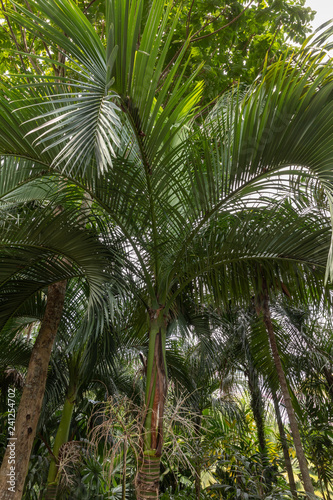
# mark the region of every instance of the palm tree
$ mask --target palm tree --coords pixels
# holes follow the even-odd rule
[[[220,334],[224,340],[226,346],[224,356],[246,375],[251,397],[250,404],[256,424],[259,448],[263,465],[268,464],[268,453],[265,435],[265,408],[262,393],[271,394],[276,414],[276,418],[281,438],[281,442],[291,491],[294,497],[297,498],[296,488],[282,419],[279,404],[277,393],[279,382],[272,357],[266,329],[261,317],[257,317],[253,299],[248,307],[236,308],[225,313],[222,317],[222,328]],[[286,360],[283,356],[284,371],[286,371]],[[283,333],[283,328],[279,327],[278,334]],[[285,345],[287,341],[285,341],[282,350],[285,354]],[[278,349],[281,351],[281,342]],[[285,319],[282,315],[281,321]],[[287,365],[289,370],[291,366]]]
[[[302,424],[301,431],[306,455],[311,462],[318,476],[317,486],[322,490],[323,497],[330,498],[329,486],[332,481],[333,474],[332,467],[332,440],[329,429],[332,419],[330,408],[330,390],[329,379],[326,375],[332,363],[332,337],[330,304],[326,307],[322,303],[319,308],[310,307],[301,309],[289,308],[285,305],[279,308],[275,308],[275,315],[285,314],[286,319],[284,326],[289,336],[289,377],[293,382],[294,394],[300,393],[298,412],[298,416]]]
[[[303,307],[299,308],[292,307],[291,297],[287,288],[285,288],[288,298],[277,297],[271,303],[268,310],[269,318],[269,326],[273,331],[274,350],[268,350],[272,339],[267,340],[267,319],[263,324],[263,318],[259,316],[253,324],[250,339],[250,347],[255,359],[255,365],[262,373],[267,382],[267,390],[271,392],[273,401],[289,478],[289,481],[293,496],[297,497],[296,489],[283,425],[277,392],[282,392],[282,400],[285,404],[289,420],[293,419],[291,426],[297,456],[299,457],[299,448],[302,435],[301,453],[304,461],[308,458],[313,465],[314,449],[311,454],[303,452],[303,446],[306,452],[307,444],[303,430],[305,421],[309,420],[311,414],[303,415],[300,409],[303,405],[304,393],[300,391],[300,380],[302,376],[298,371],[302,365],[299,360],[306,360],[306,364],[310,367],[312,358],[317,356],[310,348],[311,344],[314,348],[315,343],[307,333],[305,328],[307,315],[305,311],[310,309],[315,310],[315,302],[323,304],[325,297],[314,302],[313,297],[309,296],[303,298]],[[319,349],[321,361],[320,366],[325,366],[324,346]],[[284,390],[281,381],[281,372],[284,379]],[[327,316],[328,311],[322,311],[322,315]],[[298,435],[295,440],[295,425],[297,426],[296,431]],[[276,368],[276,360],[277,356],[279,366]],[[309,302],[304,308],[304,300]],[[290,407],[293,413],[290,417]],[[274,371],[273,358],[276,369]],[[316,413],[320,412],[316,407]]]
[[[64,306],[50,362],[43,405],[37,429],[38,439],[34,441],[33,456],[42,456],[45,443],[49,450],[50,463],[46,498],[55,498],[59,477],[57,465],[61,447],[67,442],[70,429],[76,428],[76,419],[71,417],[75,406],[77,419],[78,412],[87,412],[87,399],[82,395],[88,391],[95,394],[98,400],[103,401],[106,392],[111,395],[118,391],[133,394],[133,380],[125,372],[126,365],[120,357],[121,350],[134,340],[122,335],[118,335],[110,321],[111,301],[116,301],[115,290],[108,290],[100,303],[90,310],[90,316],[86,314],[89,302],[90,289],[86,281],[74,279],[68,282]],[[0,339],[2,349],[0,361],[1,365],[27,368],[33,343],[26,338],[26,331],[37,322],[42,321],[47,303],[42,292],[30,300],[25,302],[2,332]],[[44,486],[43,482],[39,477],[38,486],[42,495]],[[26,481],[25,494],[33,496]],[[57,410],[61,410],[60,418],[57,417]],[[36,462],[32,462],[32,468],[36,469]],[[4,414],[7,410],[7,405],[5,401]],[[14,374],[14,368],[8,374]],[[88,414],[92,410],[88,405]],[[113,315],[118,316],[115,309]],[[98,336],[93,333],[98,330]],[[3,395],[7,395],[6,388]],[[27,477],[31,481],[31,474]]]
[[[91,25],[71,0],[36,0],[33,4],[50,22],[45,21],[24,8],[9,15],[56,51],[60,46],[67,60],[65,76],[20,75],[15,88],[6,85],[0,104],[1,122],[0,150],[3,157],[14,157],[13,168],[6,171],[6,185],[41,186],[40,180],[46,178],[50,187],[66,190],[67,199],[78,206],[85,192],[103,235],[116,234],[123,247],[124,260],[146,313],[146,326],[149,336],[144,418],[142,424],[142,455],[136,481],[138,499],[158,498],[159,465],[163,444],[163,413],[167,388],[166,331],[171,318],[177,316],[177,299],[190,284],[200,299],[207,287],[213,287],[224,302],[261,290],[255,275],[259,265],[267,281],[281,284],[289,277],[301,276],[307,269],[313,284],[325,268],[329,245],[329,226],[325,224],[298,228],[296,219],[273,201],[263,197],[273,187],[276,200],[286,185],[280,175],[315,175],[329,193],[333,173],[329,166],[333,158],[332,73],[330,62],[323,62],[323,53],[304,49],[299,56],[287,56],[263,74],[250,90],[236,89],[221,102],[212,115],[198,127],[193,119],[198,112],[203,86],[192,82],[200,70],[183,82],[187,43],[166,74],[163,69],[178,16],[169,22],[172,1],[155,0],[150,4],[146,21],[142,26],[143,0],[107,0],[104,39],[100,39]],[[267,217],[276,222],[281,230],[278,238],[272,238],[272,226],[262,241],[257,241],[256,227],[265,226]],[[244,279],[249,265],[252,270],[252,280]]]
[[[8,472],[11,464],[8,458],[9,448],[7,447],[1,470],[1,487],[5,497],[21,497],[44,394],[49,362],[54,341],[62,314],[67,280],[79,277],[85,277],[89,291],[91,305],[97,300],[101,292],[107,260],[107,252],[91,230],[85,228],[88,219],[77,220],[77,213],[74,214],[75,227],[70,221],[73,216],[73,210],[63,210],[59,213],[55,213],[53,207],[39,207],[39,210],[26,208],[21,211],[19,219],[8,219],[3,227],[0,252],[1,266],[1,297],[0,322],[2,329],[28,301],[34,301],[41,290],[47,289],[47,302],[37,338],[32,350],[24,386],[15,422],[15,452],[16,458],[15,469],[16,475],[15,492],[8,489]],[[87,257],[87,252],[96,257],[94,263],[90,263]]]
[[[106,380],[110,395],[112,394],[110,387],[117,385],[117,380],[121,380],[123,373],[121,366],[116,362],[115,357],[120,354],[121,340],[125,348],[125,339],[117,338],[107,313],[110,308],[109,298],[116,300],[116,294],[109,291],[99,308],[95,307],[89,318],[86,314],[89,300],[89,290],[79,282],[71,282],[65,302],[63,315],[59,327],[57,347],[58,351],[56,355],[63,369],[62,376],[65,380],[65,395],[60,422],[55,436],[48,477],[47,499],[55,498],[58,481],[58,461],[60,449],[68,440],[74,407],[77,399],[83,391],[90,387],[93,379]],[[99,332],[98,336],[91,334],[95,329]],[[133,392],[133,387],[131,383],[130,388]],[[60,379],[57,384],[62,384]]]

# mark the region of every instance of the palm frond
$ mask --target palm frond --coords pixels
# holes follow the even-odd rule
[[[5,322],[20,307],[23,302],[40,290],[55,282],[79,276],[86,278],[89,285],[90,293],[90,304],[96,302],[103,292],[103,284],[108,280],[108,268],[111,273],[109,250],[100,242],[93,230],[87,231],[86,227],[87,221],[86,217],[78,218],[77,210],[69,209],[56,214],[52,207],[42,210],[31,210],[23,214],[18,225],[16,220],[9,222],[2,230],[0,251],[1,257],[1,270],[0,274],[1,290],[1,323]],[[112,271],[117,271],[115,266]]]

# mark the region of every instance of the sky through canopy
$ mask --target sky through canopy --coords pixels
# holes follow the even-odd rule
[[[313,29],[315,29],[325,22],[333,18],[333,0],[306,0],[306,6],[311,8],[311,9],[316,11],[317,13],[313,22],[312,23]]]

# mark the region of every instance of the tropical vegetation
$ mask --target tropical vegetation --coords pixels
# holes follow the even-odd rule
[[[332,28],[328,26],[301,46],[292,48],[285,38],[300,42],[313,14],[297,2],[261,2],[258,7],[235,2],[219,10],[210,2],[176,2],[160,0],[107,0],[86,5],[68,0],[34,0],[2,6],[6,53],[0,90],[0,208],[1,212],[0,287],[1,402],[3,457],[0,473],[1,499],[147,499],[151,498],[236,499],[333,498],[332,423],[333,366],[331,329],[333,132],[333,73],[330,55]],[[15,491],[9,488],[10,465],[8,391],[15,389]],[[248,34],[249,18],[255,23],[254,33]],[[233,41],[226,60],[226,39]],[[290,16],[289,33],[283,21]]]

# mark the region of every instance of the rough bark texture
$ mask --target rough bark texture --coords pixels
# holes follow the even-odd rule
[[[142,459],[139,463],[139,469],[137,479],[137,500],[148,500],[152,499],[159,500],[159,487],[160,465],[160,457],[152,457],[144,455]]]
[[[295,482],[294,477],[288,446],[287,439],[284,428],[282,420],[278,402],[277,397],[275,392],[273,392],[273,399],[276,416],[281,442],[282,447],[284,456],[285,466],[287,471],[289,482],[290,489],[294,499],[298,498],[297,494],[297,490]]]
[[[47,490],[45,494],[45,498],[43,495],[44,500],[52,500],[56,499],[57,495],[57,485],[55,484],[51,485],[48,485]]]
[[[298,425],[292,403],[286,379],[278,350],[269,308],[269,302],[267,290],[265,290],[263,299],[261,304],[262,308],[264,322],[268,333],[269,339],[274,361],[277,372],[282,393],[288,416],[296,453],[300,468],[303,482],[306,493],[314,496],[314,490],[310,476],[306,459],[304,453],[299,432]]]
[[[10,449],[8,445],[7,447],[0,472],[0,500],[20,500],[22,497],[25,479],[27,474],[30,456],[39,418],[43,400],[50,357],[58,326],[61,318],[65,296],[66,282],[60,282],[49,286],[46,309],[36,341],[32,351],[24,387],[19,406],[15,423],[15,463],[15,492],[9,490],[10,458]]]

